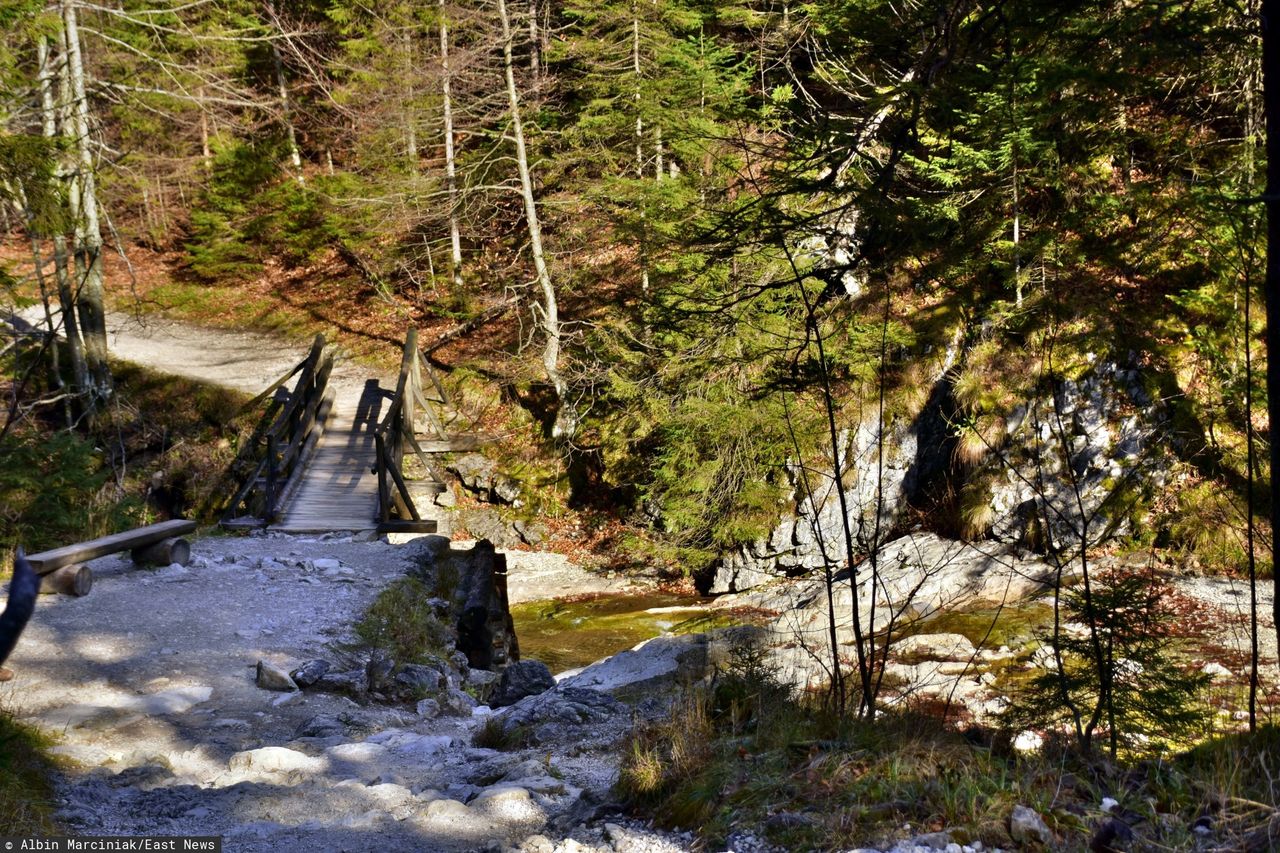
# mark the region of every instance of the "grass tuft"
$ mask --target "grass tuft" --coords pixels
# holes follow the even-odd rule
[[[420,579],[408,577],[396,580],[379,594],[355,627],[356,636],[368,646],[386,652],[391,659],[399,663],[425,663],[438,658],[448,658],[454,649],[452,632],[436,615],[429,601],[433,596],[431,591]]]
[[[17,721],[4,711],[0,710],[0,835],[56,835],[61,831],[52,816],[55,802],[51,776],[55,768],[46,751],[52,742],[32,727]]]

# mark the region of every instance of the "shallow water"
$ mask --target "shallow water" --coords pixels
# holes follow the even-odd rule
[[[670,594],[650,593],[646,594],[609,594],[571,601],[545,600],[515,605],[511,609],[522,658],[542,660],[556,673],[583,666],[664,633],[678,634],[700,632],[732,623],[724,614],[708,612],[705,599]]]

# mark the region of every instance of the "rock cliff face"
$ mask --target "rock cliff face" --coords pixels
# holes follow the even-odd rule
[[[1140,509],[1142,489],[1167,485],[1168,475],[1156,440],[1167,418],[1142,386],[1138,370],[1105,360],[1078,382],[1067,380],[1058,385],[1051,399],[1036,400],[1018,407],[1008,421],[1009,445],[985,465],[994,478],[987,502],[992,511],[991,537],[1041,548],[1073,548],[1083,541],[1090,547],[1114,536],[1129,532],[1131,513]]]
[[[856,553],[863,554],[900,533],[908,511],[942,494],[958,494],[968,485],[987,539],[1031,549],[1076,547],[1082,538],[1091,546],[1129,531],[1131,519],[1142,512],[1144,490],[1165,486],[1169,478],[1158,439],[1167,418],[1162,406],[1146,393],[1138,369],[1101,359],[1081,380],[1062,380],[1050,394],[1018,404],[1004,419],[1005,432],[980,462],[965,466],[953,461],[960,421],[948,371],[936,381],[927,404],[913,420],[892,422],[885,428],[875,417],[841,433],[843,506],[832,471],[808,474],[809,494],[797,469],[789,470],[794,495],[769,536],[727,554],[700,586],[710,594],[745,591],[775,578],[800,576],[827,563],[836,567],[845,564],[843,514],[847,515]]]

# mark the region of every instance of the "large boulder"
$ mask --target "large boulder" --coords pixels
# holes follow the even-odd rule
[[[632,649],[618,653],[578,671],[561,676],[560,688],[582,688],[604,692],[625,700],[638,700],[705,680],[711,675],[717,665],[723,665],[728,659],[730,650],[734,645],[753,641],[759,632],[754,628],[742,627],[708,633],[657,637],[643,642]]]
[[[555,687],[556,682],[548,666],[540,661],[530,659],[516,662],[508,666],[503,672],[497,688],[489,697],[490,706],[496,708],[512,705],[526,697],[542,693]]]
[[[891,615],[899,626],[906,627],[941,611],[981,602],[1008,602],[1024,598],[1044,588],[1053,575],[1051,566],[1009,544],[984,543],[980,546],[948,539],[927,533],[915,533],[886,544],[876,556],[875,608],[876,628],[882,631]],[[778,613],[763,641],[780,680],[801,686],[825,684],[830,660],[828,600],[821,580],[811,579],[766,587],[743,594],[720,597],[716,607],[746,607]],[[832,591],[837,638],[844,657],[853,657],[853,601],[856,588],[860,623],[865,631],[872,622],[872,563],[868,559],[857,566],[852,582],[847,574],[838,577]]]
[[[615,742],[630,725],[633,715],[632,708],[603,692],[582,688],[560,686],[553,690],[525,698],[495,714],[494,721],[510,735],[520,732],[529,744],[542,744],[571,741],[580,744],[588,741]]]

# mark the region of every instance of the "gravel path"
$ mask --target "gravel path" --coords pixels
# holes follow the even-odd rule
[[[45,596],[11,663],[19,676],[0,688],[0,705],[54,734],[69,765],[61,780],[59,818],[76,833],[120,835],[163,834],[222,835],[228,850],[431,850],[450,851],[500,849],[529,842],[525,849],[682,850],[689,841],[638,827],[583,821],[582,805],[607,800],[616,769],[616,741],[606,737],[506,753],[469,746],[488,709],[451,716],[419,716],[411,706],[360,705],[339,696],[311,691],[282,693],[257,688],[253,675],[259,659],[288,669],[314,657],[359,664],[350,654],[350,625],[384,585],[413,566],[425,550],[419,541],[402,545],[274,534],[242,537],[214,536],[194,540],[191,565],[139,570],[116,555],[93,561],[96,585],[85,598]],[[517,570],[511,584],[517,595],[533,594],[523,590]],[[575,569],[561,563],[561,578]]]

